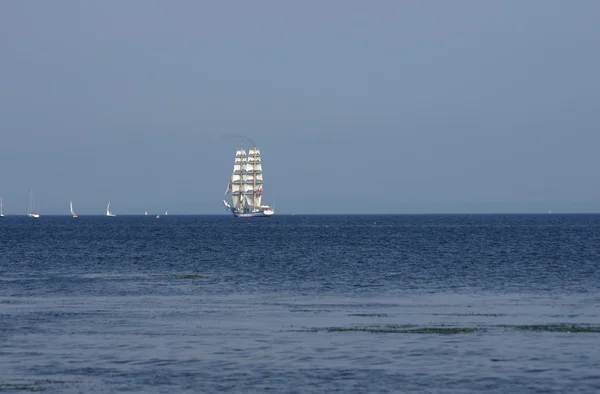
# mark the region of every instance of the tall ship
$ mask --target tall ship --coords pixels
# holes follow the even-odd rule
[[[274,214],[274,209],[267,205],[262,205],[263,187],[263,180],[262,161],[260,151],[255,145],[247,153],[243,145],[236,151],[233,172],[224,197],[231,196],[231,205],[227,200],[223,200],[226,209],[232,213],[234,217],[248,218],[251,217],[267,217]]]

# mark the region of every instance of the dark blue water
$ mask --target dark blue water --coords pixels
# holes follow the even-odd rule
[[[11,216],[0,220],[0,391],[95,392],[133,391],[138,392],[374,392],[600,392],[600,215],[425,215],[421,216],[277,216],[266,219],[235,219],[227,216],[167,217],[42,217],[38,219]]]

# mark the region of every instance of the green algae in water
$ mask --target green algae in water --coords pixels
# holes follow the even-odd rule
[[[600,326],[588,324],[537,324],[533,325],[516,325],[512,326],[508,325],[500,326],[499,327],[505,330],[523,331],[536,332],[552,332],[575,333],[600,333]]]
[[[206,275],[196,274],[180,274],[176,275],[170,274],[150,274],[150,277],[154,278],[169,279],[204,279],[210,277]]]
[[[506,314],[498,313],[432,313],[433,316],[456,316],[477,317],[499,317],[506,316]]]
[[[43,391],[46,389],[42,386],[29,385],[11,384],[0,384],[0,392],[3,391],[20,391],[39,392]]]
[[[331,332],[358,332],[381,333],[417,334],[468,334],[486,330],[480,328],[458,327],[423,327],[419,328],[377,327],[332,327],[324,329],[324,331]]]
[[[352,313],[354,314],[350,314],[347,316],[364,317],[388,317],[388,314],[384,313]]]
[[[16,391],[39,392],[44,391],[47,389],[51,388],[51,386],[63,384],[67,383],[66,381],[45,379],[37,380],[33,382],[16,381],[20,383],[0,383],[0,392],[4,391],[8,391],[12,392]]]
[[[12,391],[10,392],[19,391],[40,392],[45,390],[47,388],[37,382],[31,384],[24,383],[10,384],[4,384],[0,383],[0,392],[5,391]]]
[[[514,331],[560,333],[600,333],[600,326],[588,324],[539,324],[537,325],[500,325],[485,327],[427,327],[405,326],[377,326],[355,327],[335,327],[317,328],[301,330],[294,330],[305,332],[359,332],[401,334],[437,334],[441,335],[452,334],[467,334],[500,330],[501,331]]]
[[[204,279],[209,277],[205,275],[195,274],[184,274],[186,275],[181,275],[175,276],[173,277],[180,279]]]

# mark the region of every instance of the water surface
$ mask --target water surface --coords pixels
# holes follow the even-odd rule
[[[221,390],[240,392],[500,392],[598,392],[600,388],[600,273],[600,215],[550,215],[288,216],[243,220],[226,216],[98,217],[5,217],[0,223],[0,390],[59,392],[213,392]]]

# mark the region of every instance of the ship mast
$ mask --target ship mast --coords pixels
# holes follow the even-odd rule
[[[253,196],[252,200],[253,202],[253,210],[256,210],[256,157],[257,149],[255,145],[254,144],[253,151],[253,167],[252,165],[253,171],[253,186],[252,190]]]
[[[244,202],[245,194],[245,181],[244,177],[245,173],[245,169],[243,157],[244,149],[243,144],[241,144],[240,151],[240,189],[239,194],[240,192],[240,197],[237,208],[239,211],[243,211]]]
[[[233,172],[231,180],[231,186],[232,208],[234,211],[238,211],[242,210],[243,204],[244,194],[244,178],[243,180],[244,173],[244,169],[243,158],[244,148],[242,144],[241,147],[237,150],[235,155]]]
[[[239,208],[238,208],[241,212],[245,212],[245,204],[247,203],[246,186],[248,184],[247,175],[247,164],[248,160],[247,158],[247,154],[242,143],[240,150],[240,197]]]

